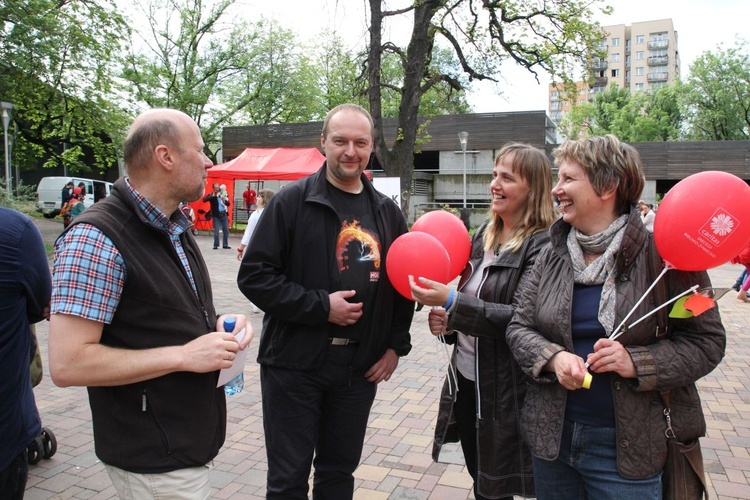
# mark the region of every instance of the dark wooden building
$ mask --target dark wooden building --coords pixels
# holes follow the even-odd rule
[[[504,144],[511,141],[525,142],[544,149],[550,154],[556,145],[554,126],[545,111],[487,113],[437,116],[428,120],[425,128],[426,134],[415,157],[415,171],[439,171],[439,153],[460,150],[457,133],[461,131],[469,131],[469,146],[471,150],[496,151]],[[750,181],[750,141],[703,141],[699,142],[663,142],[631,143],[639,152],[644,163],[646,179],[658,182],[656,192],[664,193],[675,183],[691,174],[707,170],[719,170],[728,172]],[[223,128],[223,152],[225,161],[234,158],[247,147],[320,147],[320,137],[322,122],[231,127]],[[392,143],[396,133],[396,119],[384,119],[384,131],[387,143]]]
[[[442,151],[453,151],[460,148],[457,133],[463,131],[469,132],[471,150],[496,150],[509,141],[525,142],[544,149],[554,142],[554,125],[543,110],[527,112],[490,113],[455,115],[442,115],[421,121],[427,133],[419,143],[420,152],[415,155],[415,170],[435,170],[438,165],[438,154]],[[265,148],[288,147],[320,147],[320,137],[322,129],[322,122],[311,122],[294,124],[278,124],[254,126],[228,127],[223,128],[223,151],[224,161],[230,160],[238,155],[247,147]],[[386,118],[384,122],[384,132],[386,143],[392,143],[396,136],[396,118]]]

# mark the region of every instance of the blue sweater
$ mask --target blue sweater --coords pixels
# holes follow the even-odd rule
[[[31,324],[42,320],[42,308],[49,304],[51,292],[51,279],[48,262],[41,234],[29,218],[13,210],[0,207],[0,308],[0,470],[5,469],[41,431],[41,424],[33,394],[30,373]]]
[[[568,395],[565,418],[576,423],[601,427],[615,427],[614,410],[614,404],[609,373],[593,373],[593,379],[589,390],[570,391]],[[594,344],[601,338],[606,337],[606,333],[598,318],[599,304],[603,285],[588,286],[575,284],[572,305],[571,327],[575,353],[586,360],[588,354],[594,352]]]

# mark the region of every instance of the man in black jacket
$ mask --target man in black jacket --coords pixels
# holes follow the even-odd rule
[[[61,209],[73,196],[74,184],[72,181],[68,181],[62,189],[61,194]]]
[[[48,348],[51,379],[58,386],[87,386],[91,407],[96,455],[102,460],[121,498],[154,498],[209,499],[208,466],[224,442],[226,430],[226,403],[223,388],[217,386],[219,370],[230,367],[238,351],[247,345],[253,335],[244,315],[236,315],[236,333],[246,326],[248,333],[239,344],[232,332],[223,331],[224,316],[216,318],[209,274],[187,220],[178,208],[180,202],[200,199],[211,162],[204,154],[200,129],[186,114],[174,110],[156,109],[141,114],[131,126],[124,145],[124,157],[129,177],[117,180],[110,196],[90,207],[74,221],[56,242]]]
[[[219,244],[219,230],[221,229],[223,236],[223,248],[228,249],[232,248],[228,244],[228,208],[230,205],[230,201],[226,195],[222,191],[218,183],[213,183],[212,188],[212,192],[206,195],[203,199],[204,202],[210,202],[212,220],[214,231],[214,242],[213,249],[217,249]]]
[[[264,237],[251,240],[237,277],[240,290],[266,314],[259,352],[264,426],[268,460],[267,499],[307,499],[308,479],[314,456],[313,498],[347,499],[353,496],[353,473],[359,463],[370,409],[379,383],[390,378],[398,364],[398,358],[411,350],[409,329],[415,304],[397,293],[387,278],[384,266],[389,247],[396,238],[407,231],[406,222],[397,204],[374,189],[364,174],[373,146],[373,123],[367,110],[347,103],[330,110],[324,122],[321,144],[326,154],[326,162],[317,173],[286,186],[273,197],[259,221],[256,232]]]

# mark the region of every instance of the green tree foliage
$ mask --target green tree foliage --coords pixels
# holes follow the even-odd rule
[[[715,52],[709,51],[704,53],[690,66],[690,75],[685,84],[685,94],[682,101],[684,106],[688,124],[688,137],[694,140],[747,140],[750,136],[750,58],[748,54],[746,41],[738,40],[734,47],[726,49],[719,47]]]
[[[313,69],[314,74],[311,78],[319,90],[310,92],[310,99],[318,98],[318,116],[322,119],[328,111],[340,104],[351,102],[366,106],[366,89],[362,77],[362,68],[356,54],[353,50],[345,48],[343,40],[335,34],[323,31],[318,38],[320,42],[313,48]]]
[[[680,86],[662,87],[650,93],[640,92],[632,94],[626,89],[620,88],[616,85],[611,85],[601,92],[597,93],[592,102],[574,105],[571,110],[560,125],[560,131],[565,137],[574,138],[582,131],[590,136],[613,134],[627,142],[645,142],[675,140],[679,138],[683,119],[680,109],[678,96],[680,92]]]
[[[287,77],[294,71],[287,68],[291,61],[292,35],[272,24],[249,25],[232,14],[233,0],[204,1],[200,0],[145,0],[136,5],[147,29],[138,30],[122,76],[134,88],[134,99],[151,107],[166,107],[181,110],[193,118],[201,129],[209,156],[214,158],[221,144],[221,128],[239,121],[262,123],[284,118],[284,98],[280,90],[295,82]],[[257,106],[260,100],[268,107]]]
[[[321,118],[320,85],[313,64],[290,30],[284,29],[275,22],[263,20],[253,25],[235,15],[235,0],[151,0],[140,4],[148,29],[138,32],[147,49],[139,51],[143,44],[134,44],[123,76],[135,88],[135,98],[151,107],[168,107],[178,109],[190,115],[200,126],[207,148],[207,154],[214,159],[221,144],[221,129],[228,125],[251,125],[307,121]]]
[[[446,0],[421,0],[402,9],[386,11],[381,0],[368,0],[370,13],[370,42],[367,55],[369,107],[376,124],[376,154],[387,175],[401,177],[402,208],[408,208],[413,169],[413,161],[419,126],[418,117],[423,96],[436,86],[443,85],[460,92],[466,89],[466,83],[461,81],[456,72],[447,72],[433,62],[437,46],[449,48],[460,66],[462,74],[469,80],[496,80],[501,63],[512,60],[536,75],[540,70],[569,82],[577,64],[584,64],[596,50],[601,37],[600,26],[592,20],[597,1],[567,0],[549,0],[543,3],[527,0],[467,0],[450,2]],[[386,109],[383,97],[385,88],[397,90],[399,97],[397,139],[392,146],[387,145],[382,135],[382,122]],[[384,20],[408,13],[413,17],[411,37],[406,48],[382,39]],[[403,70],[403,81],[397,86],[387,86],[381,71],[385,57],[390,53],[397,55]]]
[[[41,163],[49,167],[63,165],[73,172],[104,170],[116,164],[119,144],[128,120],[126,114],[115,105],[115,90],[112,83],[121,41],[126,37],[127,27],[111,2],[104,0],[6,0],[0,4],[0,92],[3,100],[15,103],[13,120],[18,129],[13,155],[22,168],[36,168]]]
[[[315,48],[315,58],[321,91],[318,95],[321,103],[321,116],[337,105],[348,102],[353,102],[368,107],[368,101],[365,68],[360,57],[352,50],[345,49],[341,38],[322,32],[321,37],[323,43]],[[468,113],[470,109],[464,89],[458,90],[442,81],[429,88],[420,101],[420,116]],[[385,52],[380,66],[382,111],[384,117],[397,117],[401,100],[401,89],[404,79],[404,69],[400,57],[392,52]],[[456,79],[462,79],[460,66],[451,51],[444,48],[436,47],[432,56],[430,71],[448,74],[455,74]],[[316,95],[311,91],[311,97]],[[463,81],[465,87],[467,82]]]

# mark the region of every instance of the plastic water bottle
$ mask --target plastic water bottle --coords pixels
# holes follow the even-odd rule
[[[224,390],[226,395],[231,396],[242,391],[244,387],[244,375],[241,371],[241,373],[224,385]],[[229,317],[224,320],[224,327],[225,331],[229,332],[233,332],[236,322],[236,321],[233,317]]]

